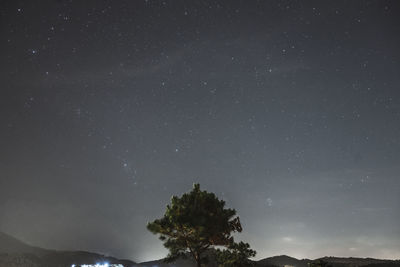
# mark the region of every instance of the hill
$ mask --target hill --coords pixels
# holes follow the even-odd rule
[[[382,266],[380,267],[388,266],[386,267],[393,266],[400,266],[400,261],[387,260],[379,259],[367,258],[341,257],[324,257],[317,260],[319,260],[327,263],[327,266],[338,267],[356,267],[367,266],[371,267],[376,266],[374,267]]]
[[[279,255],[281,256],[276,256],[263,259],[257,262],[258,267],[259,266],[283,266],[288,265],[298,267],[307,267],[311,260],[306,259],[300,260],[299,260],[295,258],[284,255]]]
[[[17,239],[11,236],[4,233],[0,232],[0,253],[28,253],[38,255],[42,255],[48,252],[50,251],[48,250],[28,245]]]
[[[50,250],[28,245],[13,237],[4,233],[0,232],[0,267],[71,267],[72,264],[87,264],[101,262],[105,262],[117,264],[122,264],[126,267],[130,267],[135,265],[135,262],[127,260],[122,260],[112,257],[90,252],[80,251],[64,251]]]
[[[400,267],[400,260],[388,260],[368,258],[340,257],[324,257],[313,260],[308,259],[304,259],[300,260],[295,258],[284,255],[263,259],[257,262],[257,266],[263,267],[268,266],[274,266],[281,267],[286,266],[303,267],[307,267],[313,263],[317,266],[334,267],[395,267]]]
[[[93,264],[99,262],[107,262],[111,264],[122,264],[126,267],[192,267],[196,266],[195,262],[190,259],[182,259],[170,264],[164,263],[162,259],[148,262],[138,263],[128,260],[123,260],[112,257],[90,252],[82,251],[61,251],[45,249],[29,245],[7,234],[0,232],[0,267],[71,267],[72,264],[80,265],[81,264]],[[368,258],[357,258],[351,257],[347,258],[339,257],[325,257],[313,260],[307,259],[298,259],[285,255],[281,255],[263,259],[254,262],[256,267],[282,267],[286,266],[303,267],[308,267],[310,263],[323,262],[325,267],[400,267],[400,260],[387,260]],[[206,266],[211,267],[217,267],[212,258],[212,252],[210,252],[211,262]]]

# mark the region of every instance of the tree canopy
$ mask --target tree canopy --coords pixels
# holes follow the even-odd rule
[[[220,246],[228,248],[233,248],[234,244],[233,233],[242,231],[242,227],[234,209],[225,208],[225,201],[218,199],[215,194],[200,190],[200,184],[194,184],[192,191],[184,194],[181,197],[173,196],[169,205],[168,203],[165,213],[163,217],[155,220],[147,225],[148,230],[155,234],[159,234],[159,238],[164,242],[164,246],[170,251],[165,261],[173,261],[180,257],[184,257],[189,253],[194,259],[199,267],[206,259],[203,254],[209,249]]]
[[[216,261],[219,267],[243,267],[252,266],[253,262],[248,258],[256,256],[256,251],[250,249],[250,245],[248,243],[240,242],[238,243],[232,243],[227,249],[223,250],[217,249],[216,254]]]

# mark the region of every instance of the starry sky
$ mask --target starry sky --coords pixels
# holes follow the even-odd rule
[[[400,64],[399,1],[393,1],[101,1],[10,1],[0,3],[0,230],[31,244],[47,248],[95,251],[138,261],[158,259],[167,254],[158,238],[146,230],[146,223],[161,216],[172,195],[179,195],[190,190],[194,182],[199,182],[203,189],[214,192],[239,214],[244,230],[236,239],[248,242],[258,253],[257,258],[285,254],[300,258],[314,258],[327,255],[390,258],[400,258]]]

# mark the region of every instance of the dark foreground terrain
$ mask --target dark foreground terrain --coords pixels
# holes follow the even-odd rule
[[[187,260],[179,260],[173,264],[165,264],[162,260],[140,263],[136,263],[129,260],[123,260],[95,253],[80,251],[59,251],[40,248],[28,245],[4,233],[0,233],[0,267],[69,267],[73,264],[93,264],[97,262],[107,262],[117,264],[121,264],[125,267],[191,267],[195,266],[194,262]],[[283,255],[263,259],[255,262],[255,266],[260,267],[282,267],[286,265],[297,267],[306,267],[313,262],[322,261],[326,263],[326,267],[356,267],[360,266],[367,267],[400,267],[400,260],[384,260],[368,258],[351,258],[325,257],[313,260],[307,259],[298,260],[298,259]],[[209,266],[216,266],[211,261]]]

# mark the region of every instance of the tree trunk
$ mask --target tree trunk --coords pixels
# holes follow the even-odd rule
[[[199,253],[195,253],[195,258],[197,265],[197,267],[201,267],[201,258]]]

